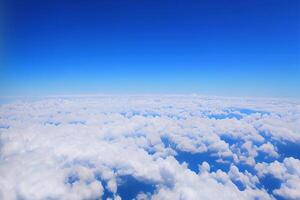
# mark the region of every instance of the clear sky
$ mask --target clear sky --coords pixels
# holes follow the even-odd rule
[[[300,97],[300,0],[255,0],[251,1],[239,0],[207,0],[203,1],[175,0],[146,1],[140,0],[101,1],[83,0],[8,0],[0,6],[4,12],[1,16],[1,42],[3,59],[0,63],[0,95],[36,95],[106,93],[197,93],[217,95],[252,96],[281,96]]]

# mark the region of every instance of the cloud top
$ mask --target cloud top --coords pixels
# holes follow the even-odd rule
[[[217,199],[221,196],[225,199],[274,199],[278,197],[289,199],[300,199],[300,155],[293,151],[287,156],[286,144],[292,144],[297,148],[300,141],[300,102],[276,99],[255,99],[212,97],[193,95],[149,95],[147,96],[115,96],[48,98],[32,101],[22,101],[1,105],[0,110],[0,142],[1,146],[0,157],[0,199],[30,199],[34,200],[47,199],[99,199],[103,198],[120,199],[128,199],[127,195],[121,195],[121,190],[130,184],[130,180],[136,184],[145,185],[133,197],[137,199]],[[272,188],[263,182],[267,174],[280,181],[280,186]]]

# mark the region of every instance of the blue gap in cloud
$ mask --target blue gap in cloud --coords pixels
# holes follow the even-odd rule
[[[220,136],[221,140],[222,140],[231,146],[231,145],[235,145],[240,148],[242,148],[241,147],[245,141],[242,140],[238,138],[233,138],[229,136],[231,135],[225,134]],[[271,157],[266,153],[262,152],[258,152],[258,154],[255,158],[256,163],[259,162],[264,162],[269,163],[273,162],[278,159]],[[249,172],[253,173],[255,172],[253,167],[249,166],[245,164],[239,164],[243,172],[247,170]],[[265,142],[253,142],[252,140],[253,144],[258,146]]]
[[[0,129],[6,129],[11,128],[9,127],[11,126],[7,125],[0,124]]]
[[[260,162],[270,163],[275,161],[278,160],[277,158],[269,156],[270,155],[264,152],[258,152],[258,154],[255,158],[256,163],[262,163]]]
[[[300,159],[300,143],[293,142],[287,141],[281,142],[277,141],[273,144],[277,147],[278,151],[278,153],[281,155],[280,160],[282,161],[284,158],[289,157],[293,157],[297,159]]]
[[[176,144],[172,141],[166,136],[162,136],[164,137],[161,137],[161,140],[165,147],[167,148],[168,147],[174,149],[176,148]]]
[[[236,145],[241,151],[242,153],[241,147],[245,141],[242,140],[238,138],[233,138],[228,135],[222,135],[220,136],[221,140],[222,140],[231,146],[232,145]],[[248,165],[244,163],[236,163],[235,165],[238,167],[239,171],[244,173],[245,172],[247,171],[253,174],[255,174],[255,169],[251,166]]]
[[[69,124],[79,124],[84,125],[87,123],[85,121],[75,120],[74,121],[70,121]]]
[[[113,195],[114,196],[112,192],[110,192],[107,188],[106,190],[107,186],[107,181],[104,180],[99,173],[95,173],[95,175],[94,175],[96,180],[101,183],[104,189],[102,198],[101,199],[104,199],[102,200],[109,198],[113,199]],[[100,199],[96,199],[99,200],[100,200]]]
[[[217,170],[221,170],[225,172],[229,171],[232,160],[226,160],[229,161],[225,163],[217,162],[218,157],[213,155],[209,152],[201,153],[194,153],[177,150],[177,154],[175,157],[178,162],[182,164],[184,162],[188,164],[188,168],[196,173],[199,173],[199,164],[200,164],[205,161],[210,164],[210,171],[212,172],[216,172]],[[246,189],[244,185],[241,181],[237,180],[232,182],[238,187],[238,189],[242,191]],[[248,168],[248,166],[238,166],[239,170],[241,168],[245,169],[240,171],[246,171],[246,170],[253,173],[254,170],[252,168]]]
[[[128,111],[120,112],[120,113],[123,117],[130,118],[136,116],[151,117],[158,117],[162,116],[160,114],[150,110],[143,111],[145,112],[136,111],[132,110],[134,111]]]
[[[223,135],[219,137],[222,139],[220,140],[222,140],[227,143],[231,146],[231,145],[235,145],[239,148],[241,149],[241,147],[245,141],[242,140],[238,138],[233,138],[228,135]],[[256,174],[256,172],[254,168],[254,167],[251,166],[244,163],[236,163],[238,164],[234,164],[238,167],[239,171],[243,172],[243,173],[247,171],[253,174]]]
[[[264,188],[268,193],[273,195],[277,200],[283,200],[285,199],[281,197],[272,193],[273,191],[274,190],[280,188],[281,184],[281,180],[280,180],[272,175],[270,174],[268,174],[263,177],[259,178],[260,182],[257,186],[259,189]]]
[[[65,114],[66,115],[72,113],[69,111],[57,111],[57,114]]]
[[[299,156],[300,149],[300,145],[295,144],[278,142],[274,141],[273,140],[270,135],[269,135],[264,132],[260,132],[260,136],[261,135],[265,138],[265,142],[268,141],[278,148],[278,153],[281,154],[281,158],[278,159],[274,158],[270,157],[265,153],[261,152],[257,152],[259,153],[257,157],[255,159],[256,163],[261,162],[271,163],[277,160],[281,162],[286,156]],[[268,193],[276,197],[274,199],[281,200],[285,199],[279,196],[275,196],[272,192],[275,188],[276,189],[280,188],[281,182],[280,180],[269,174],[261,178],[259,178],[260,182],[257,186],[259,189],[264,188],[265,188]],[[237,168],[238,166],[239,171],[243,172],[247,171],[253,174],[257,174],[257,172],[253,167],[243,163],[236,164]],[[221,136],[221,140],[222,139],[229,144],[237,144],[239,147],[243,142],[244,141],[237,139],[233,139],[225,135],[226,136]],[[255,145],[260,145],[263,143],[260,143],[254,142]],[[239,187],[239,183],[235,183],[238,187],[239,189],[243,189]]]
[[[239,180],[232,180],[232,181],[237,187],[240,191],[244,191],[246,188],[246,186]]]
[[[238,138],[233,138],[228,135],[222,135],[220,136],[221,140],[222,140],[230,145],[236,145],[240,150],[241,148],[241,147],[245,141],[242,140]],[[274,161],[277,159],[275,158],[269,157],[266,153],[260,152],[258,152],[258,155],[254,158],[256,162],[265,162],[269,163]],[[253,174],[256,174],[256,169],[255,171],[254,167],[244,163],[236,163],[238,164],[234,164],[240,169],[238,170],[244,173],[247,171]],[[253,142],[254,145],[258,145],[258,143]],[[245,151],[242,150],[240,151],[245,153]]]
[[[43,124],[46,125],[52,125],[57,126],[61,124],[60,122],[51,121],[47,121]]]
[[[281,183],[281,181],[273,176],[271,175],[267,175],[261,178],[260,177],[260,182],[261,183],[257,184],[258,189],[265,188],[268,193],[274,195],[272,192],[275,189],[279,188]],[[264,162],[268,163],[273,162],[278,159],[270,157],[265,153],[261,152],[257,152],[259,153],[257,157],[255,157],[256,164],[258,162]],[[241,172],[245,173],[245,171],[247,171],[253,174],[257,174],[257,171],[254,169],[255,168],[244,163],[238,163],[236,165]],[[220,138],[230,145],[235,144],[240,147],[243,143],[243,141],[239,139],[234,139],[228,136],[228,135],[224,135]],[[233,181],[235,185],[240,189],[238,190],[244,190],[245,188],[241,182],[237,181]],[[268,136],[264,133],[260,133],[266,140],[271,142],[272,144],[276,146],[272,140],[270,136]],[[282,200],[284,199],[278,196],[276,196],[274,197],[278,200]],[[292,146],[290,150],[294,151],[296,147]],[[255,143],[253,144],[259,145],[262,143]]]
[[[147,111],[143,112],[143,116],[146,117],[159,117],[162,116],[158,113],[154,111],[150,110],[145,110]]]
[[[188,164],[188,168],[193,171],[197,173],[199,172],[199,168],[198,165],[205,161],[209,163],[211,171],[216,171],[220,169],[227,172],[229,170],[230,164],[231,163],[223,163],[217,162],[218,157],[213,155],[212,152],[208,152],[198,153],[187,152],[176,149],[176,144],[166,137],[161,137],[163,144],[167,147],[174,149],[177,153],[175,157],[176,160],[181,164],[184,162]]]
[[[131,200],[135,198],[140,192],[147,193],[153,194],[153,193],[155,190],[155,185],[146,181],[141,181],[130,175],[126,175],[118,178],[118,188],[117,193],[121,196],[122,200]]]
[[[201,153],[197,153],[185,152],[177,150],[177,155],[174,157],[181,163],[185,162],[188,164],[188,168],[198,174],[199,170],[198,165],[204,161],[208,162],[212,171],[216,171],[219,169],[225,172],[228,172],[230,168],[230,163],[220,163],[216,162],[217,157],[213,155],[209,152]],[[271,195],[273,190],[279,188],[281,183],[279,180],[270,175],[260,178],[260,184],[256,185],[260,188],[265,188]],[[235,164],[241,172],[244,173],[247,171],[252,174],[257,174],[257,172],[253,166],[248,165],[244,163]],[[232,138],[227,135],[224,135],[220,138],[230,145],[235,144],[239,146],[243,144],[243,140]],[[260,155],[256,159],[256,161],[263,162],[271,162],[277,159],[266,157],[264,154]],[[165,146],[171,148],[176,149],[176,148],[176,144],[171,141],[167,138],[161,138]],[[239,180],[233,182],[241,191],[245,189],[245,187]],[[276,199],[281,200],[283,199],[280,197],[276,196]],[[296,150],[294,149],[299,147],[293,147],[292,150]]]
[[[232,118],[237,119],[239,120],[242,119],[242,116],[238,114],[230,113],[226,114],[214,114],[208,115],[208,118],[221,119],[234,119]]]
[[[239,114],[251,115],[252,114],[258,113],[261,114],[269,114],[269,112],[254,110],[246,108],[228,108],[228,110],[223,110],[227,113],[223,114],[216,114],[206,115],[210,118],[219,119],[235,119],[239,120],[243,118],[243,116]],[[231,112],[236,112],[234,111],[238,111],[240,114],[234,113]]]
[[[131,110],[133,111],[128,111],[120,112],[121,115],[126,118],[131,118],[131,117],[140,115],[142,114],[138,111]]]
[[[240,140],[242,139],[232,137],[230,134],[222,134],[221,136],[220,134],[220,139],[227,143],[229,146],[234,145],[232,144],[238,145],[239,145],[239,146],[243,144],[243,140]]]
[[[188,117],[182,116],[171,114],[167,114],[166,116],[171,119],[178,120],[186,120],[187,118]]]
[[[145,151],[150,155],[154,155],[156,152],[156,150],[154,146],[152,145],[149,146],[144,148]]]
[[[232,107],[228,109],[231,111],[237,111],[241,113],[242,114],[250,115],[253,114],[257,113],[262,114],[270,114],[269,112],[256,110],[245,108],[236,108]]]
[[[255,159],[256,163],[260,163],[263,162],[267,163],[271,163],[277,160],[278,160],[278,159],[274,157],[270,157],[267,153],[262,152],[260,153],[259,153],[257,157]]]
[[[201,163],[205,161],[208,163],[209,163],[211,171],[216,171],[219,169],[225,172],[228,172],[230,167],[230,163],[223,163],[217,162],[218,157],[215,156],[210,153],[212,152],[196,153],[186,152],[178,150],[176,150],[177,154],[175,157],[176,160],[180,163],[186,162],[188,164],[188,168],[193,171],[197,173],[199,172],[199,164],[203,164]]]
[[[256,174],[256,171],[254,167],[249,165],[245,163],[239,163],[235,164],[238,168],[240,172],[245,173],[246,171],[252,174]]]
[[[78,174],[76,173],[70,173],[66,179],[65,180],[65,184],[69,184],[72,185],[76,182],[80,180]]]
[[[287,157],[293,157],[299,159],[300,159],[300,143],[296,141],[297,142],[285,141],[280,141],[273,139],[272,138],[271,134],[267,134],[266,132],[260,131],[260,135],[264,137],[266,141],[268,141],[272,143],[277,149],[277,153],[278,152],[280,156],[277,160],[281,162]],[[266,160],[265,162],[267,162]]]

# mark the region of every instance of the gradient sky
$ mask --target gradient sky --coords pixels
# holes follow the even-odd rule
[[[57,0],[28,0],[24,1],[8,0],[2,7],[5,12],[2,16],[2,45],[4,54],[0,68],[0,95],[36,95],[106,93],[194,93],[233,96],[277,96],[300,97],[300,0],[256,0],[252,1],[238,0],[178,1],[174,0],[150,1],[133,0],[125,1]]]

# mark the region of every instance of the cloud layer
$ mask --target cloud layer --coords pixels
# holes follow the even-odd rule
[[[201,199],[214,200],[220,198],[225,199],[300,199],[300,120],[300,105],[297,101],[273,99],[251,99],[210,97],[194,95],[151,95],[147,96],[115,96],[47,98],[34,101],[22,101],[1,105],[0,112],[0,199],[28,199],[32,200],[47,199],[134,199]],[[268,185],[268,178],[278,181],[278,185]],[[133,191],[132,187],[133,182],[135,190],[140,187],[139,191]]]

